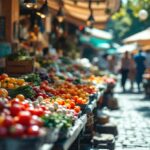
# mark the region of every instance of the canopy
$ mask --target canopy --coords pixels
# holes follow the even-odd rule
[[[89,1],[85,0],[79,1],[78,0],[75,4],[74,0],[63,0],[63,6],[65,14],[65,17],[66,21],[70,22],[76,25],[82,25],[86,26],[86,23],[88,18],[90,14],[89,7]],[[92,4],[93,16],[95,21],[94,26],[94,27],[99,28],[104,28],[111,15],[119,9],[120,5],[120,0],[104,0],[98,3],[96,2],[98,1],[93,1]],[[55,0],[48,0],[48,4],[50,8],[51,13],[54,15],[56,15],[59,9],[59,1]],[[105,10],[110,10],[110,13],[106,13],[108,12]]]
[[[103,30],[98,29],[94,28],[87,28],[89,27],[85,28],[85,31],[91,35],[98,38],[103,39],[111,40],[113,38],[112,34]]]
[[[145,30],[135,34],[123,40],[123,43],[131,43],[136,42],[141,45],[150,44],[150,28],[149,28]]]
[[[121,46],[118,48],[117,49],[117,53],[122,53],[127,52],[125,51],[131,52],[137,49],[138,48],[138,44],[136,43],[131,43],[133,44],[128,44]]]
[[[99,38],[89,36],[83,35],[81,36],[80,37],[80,42],[82,43],[89,44],[95,48],[98,49],[109,49],[110,47],[110,40],[99,39]]]

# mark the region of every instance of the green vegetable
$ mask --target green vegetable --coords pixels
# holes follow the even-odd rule
[[[40,85],[41,80],[39,74],[34,73],[30,73],[32,74],[29,74],[21,77],[27,82],[31,82],[36,86]]]
[[[15,89],[10,90],[9,93],[10,97],[14,98],[15,97],[17,96],[15,95],[21,94],[25,96],[27,98],[34,98],[35,94],[35,93],[31,86],[27,85],[26,86],[22,86]]]
[[[73,119],[72,118],[67,116],[63,114],[59,114],[55,113],[47,116],[45,116],[42,118],[45,124],[45,126],[50,128],[50,127],[54,128],[58,128],[61,127],[61,129],[68,129],[68,128],[73,126]]]
[[[23,49],[21,50],[16,53],[10,54],[7,58],[10,60],[19,60],[17,61],[24,60],[31,60],[32,59],[31,55],[30,57],[28,53],[26,53]]]

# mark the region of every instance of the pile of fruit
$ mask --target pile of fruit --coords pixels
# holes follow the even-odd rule
[[[18,78],[17,80],[17,78],[9,77],[7,74],[4,74],[0,75],[0,87],[3,88],[10,89],[14,89],[18,87],[23,86],[27,84],[24,79],[19,78],[21,79]]]
[[[90,96],[97,94],[99,91],[97,84],[115,83],[115,81],[108,77],[102,77],[94,76],[88,69],[72,63],[68,61],[68,64],[63,63],[66,59],[61,59],[62,66],[53,62],[53,65],[49,64],[47,68],[46,67],[47,72],[41,72],[29,74],[16,78],[11,77],[6,74],[1,74],[0,77],[0,138],[6,139],[7,137],[12,138],[23,138],[36,137],[47,136],[47,134],[53,134],[49,132],[46,132],[51,129],[52,133],[55,128],[63,129],[62,131],[68,131],[71,126],[72,128],[76,120],[82,113],[83,109],[89,104],[91,100]]]
[[[58,105],[58,103],[53,103],[49,101],[49,104],[46,99],[44,100],[43,98],[43,104],[40,100],[41,97],[38,97],[34,102],[29,99],[27,99],[21,94],[17,94],[15,98],[11,98],[8,94],[7,90],[3,88],[0,88],[0,138],[12,137],[15,138],[20,137],[24,138],[29,137],[34,137],[41,136],[47,132],[45,132],[48,126],[49,127],[57,127],[58,124],[61,124],[61,128],[66,129],[72,126],[74,121],[76,118],[77,114],[74,110],[70,111],[65,107]],[[64,123],[63,125],[62,123],[62,119]],[[59,121],[58,123],[58,119],[59,117]],[[52,118],[54,119],[49,119]]]

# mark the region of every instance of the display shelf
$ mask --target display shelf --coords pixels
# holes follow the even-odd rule
[[[60,142],[56,142],[53,147],[52,149],[55,150],[68,150],[70,147],[74,142],[76,140],[80,133],[83,129],[84,128],[87,121],[87,115],[85,114],[81,116],[76,122],[74,126],[70,129],[70,133],[68,138]],[[41,149],[44,150],[48,150],[46,149]]]
[[[102,94],[102,92],[99,92],[97,96],[97,97],[94,98],[91,102],[86,108],[85,112],[88,113],[94,112],[92,111],[97,107],[97,103],[99,99]]]

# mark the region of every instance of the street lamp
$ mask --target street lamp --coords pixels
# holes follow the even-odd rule
[[[36,8],[37,5],[36,0],[24,0],[24,3],[27,8]]]
[[[42,18],[43,18],[47,17],[45,16],[48,15],[49,11],[47,0],[45,2],[39,10],[39,11],[36,12],[36,14]]]
[[[89,0],[89,5],[90,15],[87,20],[86,23],[87,26],[92,27],[95,21],[93,15],[93,11],[91,7],[92,1],[93,0]]]

